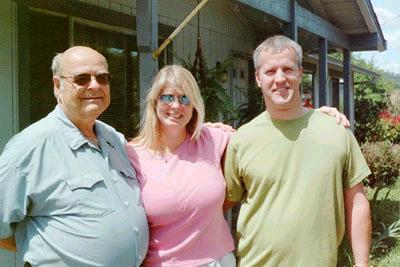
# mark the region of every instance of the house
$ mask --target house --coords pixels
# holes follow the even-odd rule
[[[311,75],[314,106],[325,104],[338,106],[341,100],[347,116],[354,122],[352,71],[367,71],[350,66],[351,51],[386,50],[386,43],[370,0],[209,0],[200,11],[182,30],[156,61],[152,55],[155,49],[173,32],[200,1],[192,0],[1,0],[0,5],[0,122],[0,151],[12,136],[30,124],[40,119],[53,109],[56,102],[53,93],[50,67],[52,56],[72,45],[88,45],[98,50],[107,57],[112,75],[112,103],[108,111],[101,118],[129,137],[133,135],[140,118],[140,103],[157,68],[165,64],[178,63],[178,58],[194,60],[199,35],[204,56],[209,67],[230,58],[231,62],[225,87],[236,106],[246,100],[246,95],[238,91],[237,87],[244,88],[254,83],[254,71],[251,56],[256,45],[270,35],[284,34],[299,42],[304,50],[304,71]],[[0,262],[12,261],[13,255],[0,251]],[[330,52],[343,53],[344,60],[340,61],[327,57]],[[340,81],[343,81],[343,92],[339,94]]]
[[[109,109],[101,118],[128,136],[133,136],[140,117],[140,103],[153,76],[159,66],[178,62],[177,58],[194,60],[197,43],[197,35],[201,36],[201,46],[208,66],[213,66],[228,59],[232,61],[226,86],[233,103],[239,104],[246,100],[245,94],[238,92],[237,87],[245,87],[254,82],[251,55],[256,45],[268,36],[275,34],[285,34],[298,41],[304,49],[304,65],[306,73],[312,74],[314,105],[337,105],[339,80],[344,80],[344,111],[350,119],[354,119],[352,81],[352,68],[350,64],[351,51],[376,50],[386,50],[386,44],[370,0],[239,0],[210,0],[176,37],[156,62],[151,54],[173,31],[198,4],[196,0],[3,0],[0,4],[0,40],[1,59],[0,80],[2,87],[0,94],[0,113],[2,124],[0,131],[0,150],[12,135],[46,115],[56,104],[53,96],[50,66],[52,57],[72,45],[89,45],[105,54],[108,59],[112,76],[112,103]],[[327,56],[331,52],[339,52],[345,56],[339,70],[331,67],[332,63]]]

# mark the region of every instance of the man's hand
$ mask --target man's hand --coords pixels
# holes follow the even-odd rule
[[[15,252],[16,250],[16,246],[15,241],[13,237],[5,239],[0,239],[0,248],[3,249],[9,250]]]
[[[335,107],[321,106],[323,107],[318,108],[319,111],[328,115],[336,118],[336,120],[337,124],[343,123],[341,124],[348,129],[350,127],[350,123],[346,116],[338,111]]]
[[[371,228],[370,209],[368,200],[364,192],[362,182],[350,188],[345,190],[344,194],[346,222],[346,231],[351,244],[355,262],[355,266],[366,267],[368,266],[371,238]]]

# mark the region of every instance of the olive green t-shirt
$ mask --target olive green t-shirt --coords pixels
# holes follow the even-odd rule
[[[289,121],[280,121],[271,119],[268,113],[264,112],[237,131],[228,147],[225,164],[225,173],[227,188],[227,201],[242,201],[237,226],[238,250],[237,248],[238,266],[268,266],[275,267],[282,266],[311,267],[315,266],[332,267],[336,266],[337,256],[337,249],[343,237],[345,230],[344,202],[343,191],[361,182],[370,172],[362,153],[352,133],[341,125],[336,124],[335,119],[316,111],[312,110],[302,117]]]

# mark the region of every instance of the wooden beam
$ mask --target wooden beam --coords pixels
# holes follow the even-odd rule
[[[378,47],[377,47],[379,51],[383,51],[387,49],[387,44],[377,17],[374,11],[372,4],[370,0],[356,0],[360,8],[366,22],[371,32],[376,32],[378,36]]]
[[[176,36],[179,32],[183,30],[183,29],[189,22],[200,10],[208,1],[209,0],[202,0],[192,11],[180,24],[171,34],[153,53],[153,56],[156,60],[165,48]]]
[[[352,86],[351,77],[351,53],[349,50],[345,49],[343,51],[343,66],[344,72],[343,76],[344,84],[344,95],[343,93],[344,101],[344,113],[350,121],[351,129],[354,133],[354,124],[355,120],[354,109],[354,94]]]
[[[147,90],[150,88],[152,81],[158,70],[158,61],[153,58],[152,53],[157,48],[158,42],[158,27],[157,0],[137,0],[136,3],[137,15],[136,17],[137,45],[139,53],[139,80],[140,98],[140,102],[144,104]],[[141,105],[140,113],[142,117],[144,113],[144,105]]]
[[[364,51],[375,50],[377,49],[379,45],[378,34],[376,33],[372,33],[370,34],[363,34],[351,35],[349,36],[350,46],[350,50],[355,51]]]
[[[367,3],[365,3],[369,0],[356,0],[358,6],[368,28],[370,32],[377,32],[377,27],[373,19],[374,14],[373,16],[372,12],[374,11],[370,10],[370,9]]]
[[[322,18],[318,16],[306,9],[300,6],[298,6],[296,10],[297,18],[297,23],[298,27],[324,38],[326,38],[330,43],[334,44],[339,47],[349,49],[349,44],[348,35],[340,29]],[[243,0],[236,0],[236,1],[253,8],[275,17],[287,23],[290,23],[290,0],[273,0],[265,1]]]
[[[339,78],[330,76],[332,77],[332,87],[331,96],[332,96],[331,100],[332,107],[336,107],[339,111],[339,83]]]
[[[297,0],[291,0],[290,3],[290,38],[296,42],[298,42],[298,35],[297,22],[296,18],[297,16],[297,9],[298,7]]]
[[[328,56],[328,65],[329,71],[335,71],[335,73],[340,73],[340,77],[342,77],[343,69],[343,60],[341,60]],[[352,71],[355,72],[369,76],[372,78],[379,78],[381,75],[377,72],[368,69],[352,64],[351,67]],[[312,70],[314,66],[318,64],[318,55],[312,54],[305,54],[303,58],[303,66],[307,63],[309,64],[305,65]]]
[[[320,38],[319,43],[319,101],[318,106],[328,105],[327,104],[326,94],[327,90],[328,72],[327,56],[328,48],[328,42],[326,38]]]

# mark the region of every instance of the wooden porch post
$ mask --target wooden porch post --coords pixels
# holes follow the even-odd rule
[[[298,30],[296,16],[297,12],[297,8],[298,4],[297,5],[297,0],[291,0],[290,3],[290,38],[296,42],[298,42]]]
[[[326,98],[328,74],[327,56],[328,46],[328,42],[326,38],[320,38],[319,41],[319,98],[318,107],[325,105],[327,104]]]
[[[335,77],[332,77],[332,81],[331,102],[332,106],[337,108],[339,111],[339,97],[340,85],[339,78]]]
[[[144,103],[146,91],[150,88],[152,81],[158,70],[158,61],[154,59],[152,53],[158,46],[158,25],[157,0],[137,0],[136,5],[137,13],[136,17],[137,45],[139,53],[139,78],[140,98],[140,102]],[[140,114],[142,117],[144,113],[144,105],[141,105]]]
[[[343,93],[344,101],[344,113],[350,121],[351,127],[351,129],[354,133],[354,124],[355,120],[354,107],[354,93],[352,84],[351,69],[351,52],[347,49],[343,49],[343,68],[344,90],[344,95]]]

